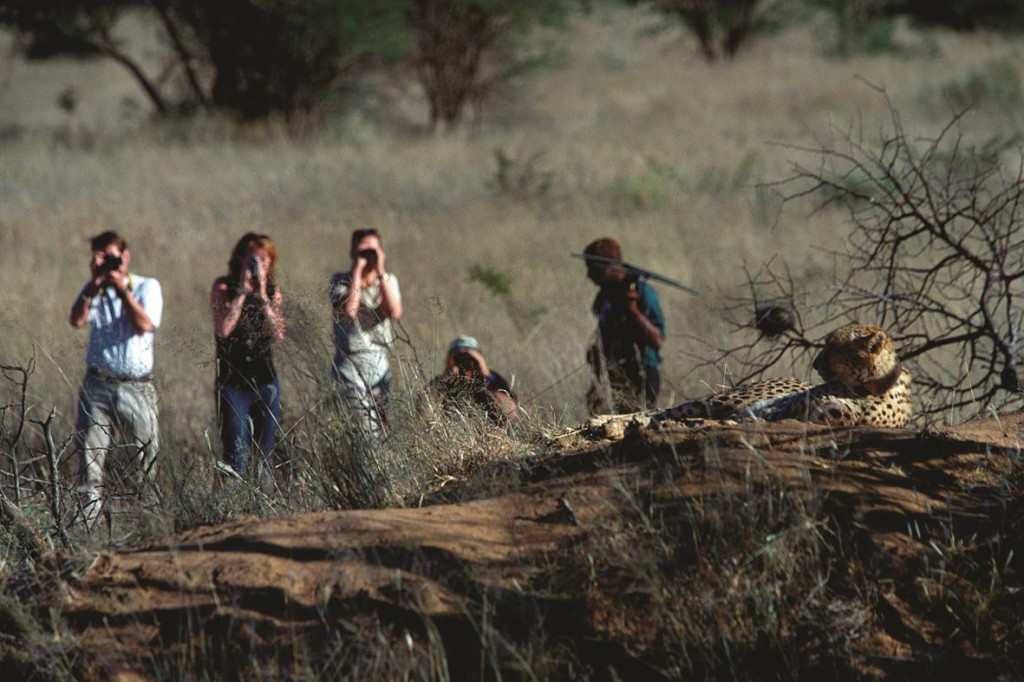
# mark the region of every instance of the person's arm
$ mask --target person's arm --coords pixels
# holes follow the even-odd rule
[[[663,343],[663,335],[656,322],[650,319],[640,307],[638,286],[634,285],[627,292],[627,310],[633,319],[640,334],[640,341],[660,351]],[[650,310],[645,304],[644,308]]]
[[[386,255],[382,249],[377,249],[377,255],[375,269],[377,276],[381,281],[381,292],[382,298],[379,311],[383,319],[390,319],[397,320],[401,318],[403,311],[401,300],[396,278],[386,272],[385,265]]]
[[[512,391],[511,387],[505,378],[499,374],[488,370],[484,376],[487,377],[487,389],[490,393],[495,404],[500,412],[508,422],[517,418],[519,414],[519,410],[518,399]]]
[[[122,303],[122,310],[128,317],[137,334],[155,331],[157,327],[140,301],[128,287],[128,277],[119,271],[110,274],[109,279]]]
[[[270,334],[273,341],[282,341],[285,336],[285,321],[283,311],[283,297],[280,288],[276,288],[272,298],[262,297],[259,299],[266,313]]]
[[[518,401],[508,392],[502,389],[491,392],[498,407],[506,419],[510,421],[516,419],[519,414],[519,410]]]
[[[69,316],[69,324],[75,328],[80,328],[86,325],[89,315],[93,298],[100,292],[100,286],[93,278],[82,287],[72,304]]]
[[[335,305],[335,312],[340,316],[348,320],[353,320],[357,318],[361,301],[362,279],[366,262],[365,258],[357,257],[349,274],[346,291],[343,296],[337,297]]]
[[[79,328],[85,326],[88,321],[92,300],[99,294],[106,274],[101,270],[104,256],[102,252],[93,252],[89,262],[90,278],[81,289],[73,302],[69,316],[69,322],[72,327]]]
[[[231,295],[230,288],[226,280],[218,279],[214,283],[211,289],[210,302],[215,334],[219,337],[226,338],[233,332],[241,318],[244,303],[247,295],[240,286],[235,295]]]
[[[268,281],[267,262],[263,259],[257,259],[257,269],[255,275],[251,270],[247,271],[243,283],[243,289],[250,291],[266,316],[270,339],[276,342],[283,341],[285,334],[285,323],[283,311],[283,296],[280,288],[275,286],[273,295],[268,295]]]
[[[403,313],[403,309],[400,297],[398,293],[396,278],[389,274],[385,273],[380,275],[382,299],[380,309],[381,317],[396,320],[400,319]]]

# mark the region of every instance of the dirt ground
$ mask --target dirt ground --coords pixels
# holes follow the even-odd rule
[[[590,537],[617,522],[624,481],[651,506],[689,504],[720,492],[762,484],[827,501],[823,509],[832,525],[849,529],[859,546],[830,569],[830,582],[853,584],[843,576],[861,575],[873,586],[858,635],[848,644],[856,662],[837,677],[872,679],[1012,674],[1020,666],[1024,628],[1019,617],[987,617],[969,628],[921,596],[922,561],[958,550],[970,555],[979,580],[995,580],[983,564],[998,565],[1001,606],[1019,607],[1021,525],[1011,518],[1020,506],[1020,491],[1007,488],[1019,467],[1024,414],[935,431],[832,429],[793,422],[725,425],[695,421],[654,430],[632,426],[620,434],[578,432],[553,439],[550,453],[527,466],[517,489],[483,499],[413,508],[318,513],[268,520],[250,519],[184,533],[171,544],[105,553],[68,581],[60,608],[81,649],[85,677],[127,680],[163,678],[153,657],[191,659],[217,641],[242,657],[315,640],[367,615],[407,636],[410,650],[420,645],[425,622],[435,626],[445,653],[444,674],[423,677],[481,678],[480,612],[510,638],[519,626],[544,629],[570,642],[595,679],[671,678],[646,653],[664,633],[664,626],[616,620],[617,598],[596,599],[578,560]]]

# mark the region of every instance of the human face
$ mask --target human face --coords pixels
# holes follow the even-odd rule
[[[595,262],[587,262],[587,278],[599,286],[603,286],[620,282],[625,279],[625,274],[621,267],[616,264],[607,264]]]
[[[127,274],[131,255],[129,250],[122,250],[117,244],[110,244],[103,249],[93,252],[90,263],[90,267],[94,276],[107,275],[116,272],[123,274]],[[111,263],[115,261],[120,258],[120,264],[111,268]]]
[[[252,280],[254,278],[259,281],[266,281],[272,262],[269,252],[264,248],[258,246],[249,249],[245,257],[244,266],[243,277],[248,280]],[[252,270],[255,266],[255,272]]]
[[[259,263],[262,271],[266,272],[269,268],[271,264],[271,258],[269,252],[264,248],[257,247],[249,250],[246,260],[250,261],[254,259]]]
[[[381,243],[379,237],[375,235],[367,235],[359,241],[355,249],[355,254],[365,250],[370,250],[379,251],[381,248]]]
[[[380,238],[375,235],[367,235],[360,240],[357,244],[352,259],[363,258],[362,254],[367,251],[373,251],[372,257],[365,257],[366,264],[366,268],[371,271],[376,268],[382,252]]]

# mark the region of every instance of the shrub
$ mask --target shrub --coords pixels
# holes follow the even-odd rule
[[[818,213],[829,207],[843,208],[850,222],[850,235],[827,242],[835,261],[834,283],[823,295],[800,291],[789,277],[780,277],[772,264],[747,280],[752,295],[737,302],[735,324],[748,327],[755,306],[769,302],[802,311],[803,320],[813,311],[818,336],[853,319],[878,324],[895,336],[903,360],[914,363],[915,408],[927,415],[969,408],[981,411],[1021,404],[1020,337],[1024,316],[1017,304],[1018,284],[1024,277],[1024,163],[1013,138],[996,137],[971,144],[963,126],[963,114],[958,114],[930,140],[908,134],[898,112],[882,90],[889,109],[891,126],[875,140],[840,131],[836,143],[793,150],[813,158],[813,164],[795,163],[793,176],[780,184],[786,202],[814,199]],[[785,358],[787,350],[809,351],[816,344],[800,331],[781,343],[761,346],[754,341],[727,349],[722,357],[738,361],[743,381]]]

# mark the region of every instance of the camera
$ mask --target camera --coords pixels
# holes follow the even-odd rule
[[[377,256],[377,252],[373,249],[363,249],[358,252],[357,256],[367,261],[368,264],[372,264],[376,262]]]
[[[103,262],[100,268],[101,272],[108,273],[115,271],[122,267],[123,263],[123,257],[110,254],[108,254],[103,257]]]
[[[258,280],[260,275],[259,264],[257,259],[254,257],[250,258],[247,264],[248,269],[253,279]]]
[[[454,355],[453,361],[458,370],[458,374],[479,374],[481,370],[478,362],[469,352],[459,352]]]

